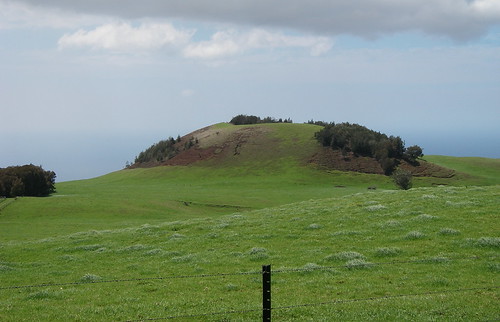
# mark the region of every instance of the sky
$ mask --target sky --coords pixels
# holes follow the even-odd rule
[[[500,158],[500,0],[237,0],[85,0],[0,0],[0,167],[31,163],[56,172],[58,181],[87,179],[121,169],[143,150],[160,140],[185,134],[211,124],[228,121],[237,114],[291,118],[296,124],[314,120],[357,123],[387,134],[401,136],[408,146],[418,144],[428,154]]]

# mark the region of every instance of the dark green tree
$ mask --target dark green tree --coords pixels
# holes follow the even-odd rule
[[[418,158],[420,158],[423,156],[423,152],[422,148],[417,145],[414,145],[407,148],[406,149],[403,155],[404,159],[411,163],[416,163]]]
[[[411,188],[412,186],[412,173],[409,171],[402,169],[397,169],[392,173],[392,178],[394,182],[400,189],[407,190]]]
[[[16,166],[0,169],[0,196],[12,197],[17,196],[47,196],[55,191],[55,182],[56,174],[52,171],[46,171],[40,166],[35,166],[31,164],[30,165]]]

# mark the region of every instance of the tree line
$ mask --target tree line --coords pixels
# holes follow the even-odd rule
[[[172,137],[170,137],[166,140],[162,140],[152,145],[144,151],[140,152],[138,156],[135,159],[135,163],[144,163],[153,161],[160,162],[171,158],[178,154],[180,150],[176,144],[182,140],[179,135],[176,140]]]
[[[189,149],[194,146],[198,143],[198,139],[193,137],[189,138],[188,140],[184,140],[184,144],[181,143],[181,137],[179,135],[175,140],[172,136],[165,140],[162,140],[152,145],[144,151],[140,152],[138,156],[136,156],[134,163],[138,164],[142,163],[157,162],[162,162],[168,160],[172,158],[181,152]]]
[[[358,124],[344,123],[335,124],[334,122],[330,123],[309,121],[308,123],[325,126],[321,130],[315,133],[315,138],[324,146],[328,146],[335,150],[340,150],[345,157],[349,152],[355,155],[375,158],[378,161],[386,175],[390,175],[395,169],[402,159],[413,164],[418,163],[417,159],[423,156],[422,148],[417,145],[406,148],[403,140],[398,136],[388,136],[379,132],[374,131]]]
[[[17,166],[13,166],[5,168],[0,168],[0,196],[5,197],[30,196],[37,196],[35,197],[47,196],[54,192],[55,192],[55,182],[56,174],[52,171],[46,171],[40,166],[35,166],[31,164],[29,165]]]
[[[281,118],[277,119],[272,117],[267,117],[261,118],[257,116],[240,114],[236,116],[231,119],[230,123],[236,125],[260,124],[265,123],[293,123],[293,122],[290,118],[286,119]]]

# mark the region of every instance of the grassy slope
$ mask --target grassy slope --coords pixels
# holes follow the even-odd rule
[[[314,133],[320,127],[304,124],[269,124],[243,127],[217,123],[213,128],[223,137],[243,128],[259,128],[268,133],[258,138],[250,138],[238,155],[188,166],[150,168],[118,171],[95,179],[57,183],[58,193],[49,198],[22,198],[10,204],[0,214],[0,241],[37,239],[95,229],[108,229],[122,228],[147,223],[152,224],[189,218],[218,216],[244,209],[260,209],[302,200],[317,199],[338,196],[366,190],[368,186],[390,189],[394,187],[390,179],[384,176],[334,171],[327,172],[304,165],[317,146],[313,138]],[[420,178],[415,180],[415,187],[437,184],[469,185],[500,183],[496,162],[489,170],[471,171],[474,176],[462,176],[450,179]],[[444,164],[468,172],[463,167],[463,158],[454,158],[454,163]],[[491,174],[489,178],[480,177],[487,171]],[[346,188],[334,188],[342,185]]]
[[[342,195],[365,190],[367,186],[374,185],[385,188],[393,187],[390,179],[381,176],[336,172],[326,173],[303,165],[305,156],[311,154],[302,146],[314,146],[312,136],[317,127],[309,125],[275,124],[263,126],[273,131],[260,145],[247,144],[238,156],[227,158],[221,161],[189,166],[161,167],[118,171],[95,179],[57,183],[57,194],[49,198],[20,198],[0,213],[0,241],[23,239],[36,239],[94,229],[122,228],[147,223],[152,224],[189,218],[218,216],[244,209],[257,209],[304,200]],[[219,130],[233,131],[241,127],[218,125]],[[334,188],[338,184],[347,188]]]
[[[453,169],[459,172],[457,179],[472,185],[492,185],[500,183],[500,159],[483,158],[475,157],[461,157],[439,156],[427,156],[423,157],[428,161],[442,166]]]
[[[311,125],[274,124],[265,126],[272,134],[260,145],[247,144],[235,157],[184,167],[164,167],[118,171],[95,179],[57,184],[58,194],[48,198],[23,198],[0,202],[0,262],[0,286],[48,282],[77,282],[81,280],[148,277],[185,274],[256,271],[264,263],[271,263],[276,267],[312,267],[316,265],[339,266],[330,272],[283,273],[274,278],[275,304],[279,306],[330,300],[425,292],[440,290],[497,285],[500,264],[498,260],[499,236],[495,224],[498,220],[498,186],[479,188],[421,188],[408,191],[383,191],[394,188],[388,177],[355,173],[325,172],[302,164],[315,146],[311,135],[318,129]],[[154,281],[9,290],[0,290],[0,320],[119,320],[259,307],[259,276],[250,275],[228,279]],[[277,311],[275,316],[284,320],[303,319],[318,313],[319,319],[364,320],[436,319],[487,320],[497,317],[498,291],[483,291],[393,300],[365,302]],[[467,173],[451,179],[418,179],[415,186],[429,186],[436,183],[463,185],[500,183],[497,160],[432,157],[427,160]],[[403,261],[426,258],[426,263],[401,265],[376,266],[369,269],[348,270],[338,252],[357,251],[369,262]],[[218,131],[235,131],[237,127],[221,124],[216,126]],[[478,260],[447,260],[442,258],[463,258],[480,255]],[[411,231],[421,232],[424,237],[412,239]],[[243,315],[243,319],[256,320],[256,314]],[[366,188],[372,185],[380,187],[374,192],[367,192]]]
[[[165,276],[250,272],[259,272],[261,264],[272,263],[274,270],[331,268],[326,270],[288,271],[273,274],[273,307],[305,304],[433,292],[443,293],[416,296],[276,310],[273,316],[280,321],[313,319],[318,320],[489,320],[498,318],[498,289],[452,292],[450,290],[500,286],[500,238],[497,227],[491,224],[498,221],[498,186],[480,188],[450,187],[421,188],[408,191],[387,191],[365,192],[341,197],[308,201],[282,206],[212,218],[194,219],[122,229],[98,230],[27,242],[3,242],[0,249],[0,286],[52,283],[64,283]],[[257,310],[251,313],[187,319],[183,320],[258,320],[260,303],[260,274],[234,276],[135,281],[115,283],[53,286],[0,290],[0,321],[62,320],[124,320],[238,310]],[[366,263],[385,263],[370,266]]]

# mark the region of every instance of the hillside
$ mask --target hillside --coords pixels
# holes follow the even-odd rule
[[[390,177],[374,173],[344,172],[341,165],[354,164],[354,158],[347,162],[343,156],[337,165],[321,164],[320,157],[322,153],[333,153],[314,142],[313,136],[319,127],[311,124],[265,124],[237,126],[221,123],[194,132],[183,137],[184,142],[192,137],[198,137],[197,145],[163,164],[169,166],[154,166],[121,170],[95,179],[56,183],[57,193],[48,198],[21,198],[0,203],[0,241],[27,240],[50,237],[95,229],[119,229],[137,225],[147,222],[151,224],[202,217],[216,217],[234,212],[268,208],[304,200],[327,198],[365,192],[369,186],[380,190],[396,188]],[[451,158],[438,169],[433,163],[420,162],[433,167],[432,176],[414,177],[414,187],[426,187],[438,185],[470,185],[499,184],[498,168],[499,160],[490,159],[474,166],[475,159]],[[361,158],[356,158],[360,163],[369,164]],[[434,157],[426,156],[429,161],[434,161]]]
[[[176,155],[170,158],[142,163],[136,162],[130,168],[176,165],[186,166],[197,163],[198,164],[214,166],[232,166],[249,163],[260,164],[267,164],[278,163],[285,159],[293,160],[304,166],[311,165],[327,170],[349,171],[376,174],[384,174],[384,171],[378,161],[370,157],[359,156],[351,152],[345,153],[326,147],[322,147],[314,138],[314,134],[320,130],[321,126],[309,124],[292,124],[288,123],[270,124],[234,125],[226,123],[221,123],[206,127],[183,136],[174,146],[178,151]],[[422,160],[414,165],[402,160],[400,166],[412,172],[414,176],[442,178],[452,178],[456,171]]]

